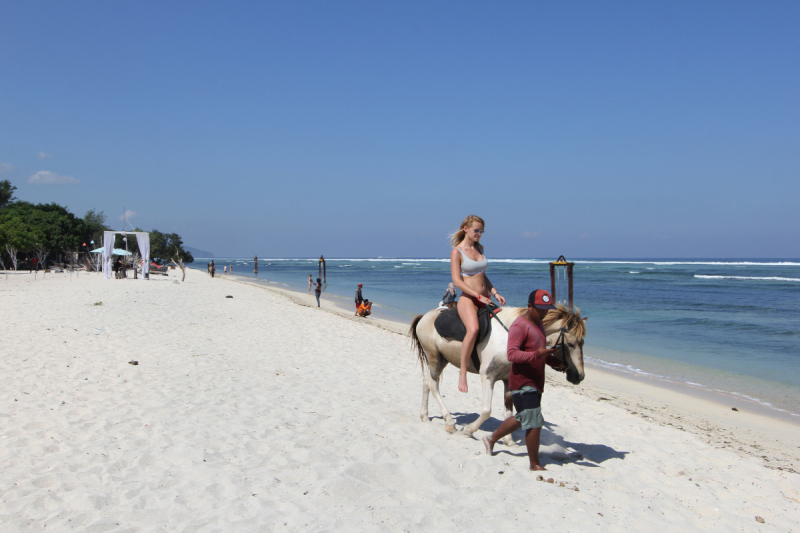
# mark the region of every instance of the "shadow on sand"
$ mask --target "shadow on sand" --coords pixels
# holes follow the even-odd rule
[[[540,453],[542,465],[569,462],[588,467],[597,467],[602,463],[611,459],[624,459],[629,452],[616,450],[603,444],[592,444],[571,442],[566,440],[556,432],[557,424],[545,422],[541,437],[541,446],[546,449]],[[500,443],[494,448],[495,455],[505,454],[517,457],[527,457],[527,452],[525,448],[524,433],[521,429],[512,434],[512,438],[520,448],[507,448]],[[464,426],[469,424],[478,418],[477,413],[452,413],[457,425]],[[498,428],[503,421],[491,416],[481,427],[481,430],[492,432]],[[555,447],[559,451],[546,451],[547,447]]]

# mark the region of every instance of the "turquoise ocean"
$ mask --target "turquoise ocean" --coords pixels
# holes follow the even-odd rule
[[[800,260],[674,260],[584,259],[574,261],[574,304],[588,318],[585,354],[587,365],[690,387],[698,391],[723,396],[740,405],[750,405],[800,423]],[[322,297],[350,310],[357,283],[364,283],[363,295],[374,302],[374,316],[408,323],[415,316],[436,307],[450,279],[449,259],[419,259],[353,258],[326,260],[327,278]],[[525,306],[528,293],[535,288],[550,289],[549,260],[491,258],[488,275],[510,306]],[[259,275],[253,274],[253,259],[213,258],[220,276],[224,266],[232,265],[234,274],[261,283],[306,292],[308,275],[318,276],[318,259],[259,259]],[[190,267],[204,271],[210,258],[198,258]]]

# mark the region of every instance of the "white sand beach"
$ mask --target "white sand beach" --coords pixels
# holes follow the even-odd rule
[[[525,444],[509,447],[497,444],[495,457],[484,455],[481,440],[446,433],[436,405],[431,403],[432,422],[420,422],[421,375],[402,325],[352,317],[325,302],[317,309],[311,295],[291,293],[188,270],[185,284],[175,272],[148,280],[105,280],[94,274],[0,275],[0,468],[0,531],[197,531],[520,531],[589,532],[612,531],[800,531],[800,427],[591,369],[578,388],[553,375],[544,394],[543,462],[552,485],[528,471]],[[455,369],[447,369],[441,387],[459,425],[473,420],[480,406],[478,379],[471,375],[469,395],[457,393]],[[498,385],[493,416],[476,435],[478,439],[498,426],[503,409]]]

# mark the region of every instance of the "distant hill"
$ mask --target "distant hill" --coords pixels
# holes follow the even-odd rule
[[[214,253],[207,251],[184,245],[183,249],[191,253],[193,257],[208,258],[214,258],[216,257]]]

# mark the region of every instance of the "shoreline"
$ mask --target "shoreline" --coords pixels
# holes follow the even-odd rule
[[[796,424],[800,423],[800,384],[795,384],[794,361],[789,368],[790,374],[776,374],[774,365],[758,366],[754,363],[740,364],[744,356],[737,352],[730,354],[731,366],[720,358],[720,352],[712,349],[708,353],[698,348],[690,360],[679,351],[672,353],[660,353],[657,347],[663,339],[655,333],[649,339],[651,346],[641,345],[643,337],[635,335],[627,350],[620,350],[619,341],[609,338],[613,326],[606,322],[593,321],[599,328],[590,328],[588,348],[584,354],[586,366],[634,379],[646,379],[655,378],[654,383],[686,393],[736,407],[756,411],[766,416],[775,417]],[[417,313],[409,313],[406,309],[422,310],[421,304],[429,303],[411,295],[399,291],[396,287],[391,294],[375,295],[372,317],[408,324]],[[263,269],[259,283],[267,283],[304,293],[303,288],[292,275],[293,267],[280,268],[274,272],[267,270],[282,263],[298,261],[294,259],[272,259],[267,261],[274,266]],[[328,298],[347,310],[350,306],[348,286],[338,282],[334,273]],[[400,261],[396,259],[363,258],[358,260],[329,259],[336,273],[342,261],[358,261],[376,264]],[[239,272],[244,279],[254,279],[246,269]],[[384,307],[384,300],[392,302],[395,307]],[[439,263],[445,259],[427,259]],[[788,325],[789,330],[795,330],[794,326]],[[430,286],[426,286],[426,291],[430,293]],[[362,273],[369,277],[367,270]]]
[[[736,395],[727,391],[717,390],[651,374],[625,370],[618,370],[590,361],[585,361],[585,367],[593,373],[613,376],[619,379],[621,385],[627,382],[634,388],[644,381],[652,387],[656,387],[698,400],[711,403],[720,408],[737,408],[739,413],[746,411],[759,416],[763,416],[796,426],[800,429],[800,415],[766,404],[762,401]],[[380,307],[373,307],[376,311],[368,318],[359,320],[378,321],[385,328],[406,335],[410,322],[404,322],[401,318],[380,312]],[[260,283],[252,278],[234,275],[235,281],[272,289],[290,294],[305,295],[304,291],[289,285],[265,279]],[[342,316],[349,316],[343,298],[337,295],[333,298],[325,299],[324,292],[322,301],[327,301],[341,311]],[[653,398],[661,398],[663,394],[655,394]],[[601,352],[614,352],[608,349],[600,349]],[[314,301],[313,293],[309,297]],[[688,404],[692,402],[681,402]]]
[[[578,386],[572,386],[553,379],[553,372],[547,374],[547,386],[563,388],[582,396],[599,398],[634,415],[653,420],[662,425],[690,432],[705,442],[721,449],[728,449],[740,455],[757,459],[763,466],[800,474],[800,448],[793,442],[800,442],[800,422],[793,417],[776,416],[775,410],[742,399],[728,400],[723,395],[650,376],[632,377],[587,363],[587,378]],[[403,336],[407,335],[409,325],[395,320],[355,317],[335,302],[327,300],[330,306],[322,309],[343,318],[375,327]],[[314,296],[285,287],[257,283],[244,278],[227,280],[283,294],[299,305],[316,306]],[[768,454],[763,453],[765,439],[777,450]],[[436,411],[436,405],[432,404],[432,412]],[[457,373],[453,367],[449,373]],[[739,411],[731,410],[735,405]],[[495,396],[500,396],[496,389]]]

